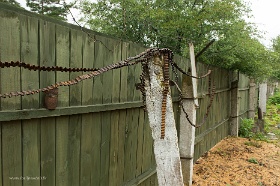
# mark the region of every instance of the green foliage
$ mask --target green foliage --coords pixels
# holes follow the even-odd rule
[[[97,2],[93,2],[89,0],[81,1],[81,10],[84,16],[81,20],[92,29],[98,31],[119,37],[120,38],[136,42],[141,43],[147,46],[168,47],[176,53],[188,56],[188,42],[191,41],[195,44],[195,51],[198,52],[211,40],[215,38],[216,42],[200,57],[200,61],[233,70],[238,70],[250,76],[261,79],[271,75],[273,70],[271,62],[271,54],[256,38],[260,37],[260,33],[253,24],[246,22],[244,18],[251,16],[249,5],[243,0],[212,0],[204,1],[182,0],[97,0]]]
[[[6,3],[17,7],[21,7],[19,3],[15,0],[0,0],[0,2]]]
[[[35,0],[27,0],[27,1],[26,5],[30,8],[32,12],[37,12],[35,13],[46,15],[53,18],[60,20],[66,21],[66,17],[68,13],[68,9],[74,6],[75,3],[68,3],[68,4],[59,0],[39,0],[41,1]]]
[[[277,92],[274,96],[270,97],[268,101],[270,104],[276,105],[280,105],[280,92]]]
[[[272,50],[273,61],[272,59],[273,63],[273,69],[272,78],[280,80],[280,35],[278,36],[272,40],[272,46],[273,52]]]
[[[239,128],[239,136],[242,137],[249,138],[253,137],[253,133],[252,130],[254,122],[254,120],[252,119],[242,119],[242,122]]]
[[[248,146],[252,146],[257,148],[261,148],[262,146],[259,142],[255,141],[248,141],[244,143],[244,144]]]
[[[248,162],[256,164],[260,164],[259,163],[255,158],[251,158],[247,160]]]
[[[262,141],[267,141],[267,137],[263,134],[265,133],[257,132],[259,133],[254,133],[252,137],[252,139]]]

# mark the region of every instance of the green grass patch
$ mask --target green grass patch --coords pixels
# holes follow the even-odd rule
[[[244,144],[248,146],[252,146],[257,148],[261,148],[262,146],[259,142],[255,141],[248,141],[244,143]]]

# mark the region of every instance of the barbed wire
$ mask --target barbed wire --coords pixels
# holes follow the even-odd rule
[[[45,92],[61,86],[70,86],[78,83],[84,80],[92,78],[110,70],[115,69],[121,68],[125,66],[129,66],[134,65],[138,63],[146,62],[148,58],[149,59],[157,52],[167,52],[170,50],[168,49],[151,48],[133,57],[130,57],[124,60],[117,63],[108,65],[104,67],[97,69],[92,69],[90,73],[78,76],[74,79],[67,81],[58,82],[44,88],[29,90],[13,92],[8,93],[0,94],[0,98],[4,98],[17,96],[21,96],[33,94],[41,92]],[[38,66],[25,63],[21,62],[16,62],[10,61],[12,62],[1,62],[0,68],[11,67],[22,67],[30,70],[57,71],[64,71],[75,72],[79,71],[90,70],[91,69],[83,68],[78,68],[56,67],[52,67]]]
[[[161,126],[161,139],[165,138],[165,121],[167,96],[169,91],[170,82],[174,82],[179,92],[179,103],[187,119],[191,125],[197,128],[201,126],[206,120],[208,116],[213,100],[215,92],[215,87],[213,84],[210,99],[210,103],[207,107],[206,113],[202,124],[198,125],[194,125],[191,121],[183,105],[182,98],[182,93],[177,83],[173,81],[170,81],[169,69],[169,65],[172,64],[172,71],[175,72],[174,67],[180,72],[192,78],[200,79],[209,76],[209,91],[210,93],[211,79],[210,75],[212,70],[210,70],[204,75],[199,77],[193,76],[187,73],[178,66],[173,60],[173,53],[170,49],[166,48],[161,49],[157,48],[150,48],[145,51],[135,56],[131,57],[116,63],[108,65],[104,67],[96,69],[94,68],[75,68],[61,67],[55,66],[49,67],[34,65],[19,61],[3,62],[0,61],[0,68],[21,67],[29,70],[48,71],[75,72],[85,72],[89,71],[91,73],[80,75],[75,78],[71,80],[58,82],[43,88],[21,91],[0,94],[0,98],[5,98],[9,97],[30,95],[35,94],[41,92],[47,92],[57,88],[61,86],[69,86],[77,84],[82,81],[93,78],[110,70],[121,68],[125,66],[131,66],[140,63],[142,64],[142,75],[140,75],[140,83],[136,86],[142,93],[144,107],[145,109],[145,80],[148,76],[147,71],[147,66],[148,60],[152,58],[157,55],[163,54],[163,70],[164,86],[162,104],[161,111],[162,109]],[[176,77],[176,81],[178,81],[178,74]]]
[[[215,85],[213,84],[211,92],[209,96],[210,96],[210,101],[207,107],[206,112],[203,118],[203,121],[199,124],[194,124],[189,117],[189,116],[184,107],[183,102],[182,96],[182,92],[177,83],[173,81],[174,84],[179,93],[179,106],[182,110],[184,113],[186,118],[190,125],[196,128],[198,128],[202,126],[206,121],[208,117],[210,110],[211,107],[214,99],[215,91],[216,93],[215,89]],[[209,78],[210,80],[211,82],[211,78]],[[210,87],[209,89],[211,89]]]
[[[48,67],[44,66],[34,65],[19,61],[15,61],[5,62],[0,61],[0,68],[18,67],[21,67],[29,70],[40,71],[52,71],[69,72],[85,72],[96,71],[99,69],[97,68],[72,68],[68,67],[54,66]]]

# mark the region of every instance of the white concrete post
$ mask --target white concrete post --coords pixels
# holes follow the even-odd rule
[[[261,83],[259,86],[259,106],[262,112],[262,116],[265,112],[266,114],[266,109],[267,93],[267,83]]]
[[[249,95],[249,118],[250,118],[254,119],[256,108],[255,95],[256,85],[254,81],[254,79],[250,79]]]
[[[170,88],[167,96],[166,111],[165,134],[165,138],[161,140],[161,119],[162,111],[161,109],[164,86],[162,82],[163,82],[163,69],[162,71],[163,61],[162,56],[155,56],[153,61],[150,61],[148,65],[149,73],[148,71],[149,76],[145,80],[146,100],[146,104],[150,126],[152,131],[152,136],[154,140],[154,148],[155,158],[157,166],[157,172],[158,182],[159,186],[183,186],[183,181],[180,158],[177,133],[176,129],[171,97],[170,92]]]
[[[184,183],[187,186],[192,186],[193,166],[194,151],[195,133],[195,127],[191,126],[187,120],[184,112],[181,109],[180,120],[180,135],[179,144],[181,160],[182,168]],[[187,112],[190,120],[194,124],[196,124],[196,107],[198,107],[197,92],[197,79],[195,79],[185,75],[183,75],[182,84],[182,97],[183,105]],[[191,76],[197,76],[195,62],[194,48],[192,44],[190,44],[190,48],[191,70]]]

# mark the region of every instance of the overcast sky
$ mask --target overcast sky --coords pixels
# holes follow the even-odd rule
[[[271,39],[276,37],[276,36],[280,35],[280,20],[279,22],[280,14],[280,10],[279,12],[280,4],[280,0],[247,0],[245,1],[251,2],[251,7],[254,18],[252,21],[257,24],[258,28],[262,31],[266,32],[264,40],[261,42],[267,46],[271,46]]]
[[[258,26],[259,30],[266,32],[265,37],[261,42],[267,46],[268,48],[271,44],[271,39],[276,37],[276,36],[280,35],[280,21],[277,19],[280,19],[280,9],[279,11],[280,5],[280,0],[244,0],[247,2],[251,4],[252,13],[254,17],[250,21],[254,22]],[[16,0],[20,2],[24,7],[26,3],[26,0]],[[65,0],[68,1],[72,1],[70,0]]]

